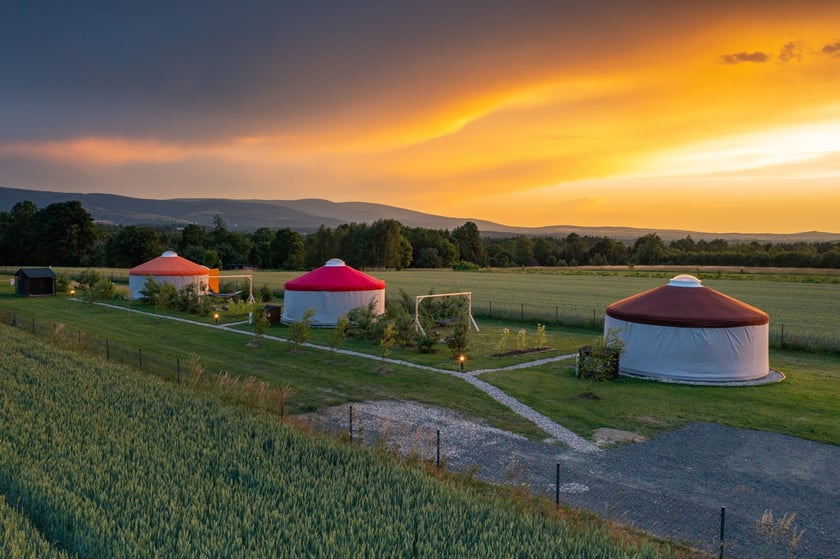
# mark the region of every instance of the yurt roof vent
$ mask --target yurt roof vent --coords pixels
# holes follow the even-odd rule
[[[346,266],[345,262],[341,259],[337,258],[332,258],[325,263],[325,266],[332,267],[337,267]]]
[[[176,257],[178,256],[176,252],[174,251],[166,251],[160,256],[169,258],[172,257]]]
[[[681,274],[671,278],[668,284],[670,286],[677,287],[698,288],[703,287],[701,280],[694,276],[689,274]]]

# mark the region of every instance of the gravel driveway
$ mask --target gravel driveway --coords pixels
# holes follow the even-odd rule
[[[766,511],[772,511],[775,520],[796,512],[794,524],[803,533],[793,556],[820,559],[837,558],[840,547],[840,475],[840,448],[777,434],[732,428],[710,423],[695,423],[639,443],[624,444],[599,453],[578,453],[554,442],[536,442],[486,425],[482,420],[466,417],[450,410],[409,402],[378,401],[353,404],[354,441],[362,439],[368,444],[385,444],[396,450],[435,459],[437,430],[441,431],[441,455],[446,467],[454,471],[474,470],[476,477],[495,483],[526,484],[535,492],[554,498],[556,466],[559,462],[561,501],[669,538],[685,542],[718,555],[721,506],[726,508],[726,557],[787,557],[787,537],[780,543],[760,534],[756,524]],[[348,404],[299,418],[312,422],[317,428],[335,432],[348,429],[349,409]]]

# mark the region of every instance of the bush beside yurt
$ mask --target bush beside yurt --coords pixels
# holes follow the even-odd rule
[[[675,277],[667,284],[624,299],[607,307],[604,329],[605,340],[608,336],[617,336],[623,342],[624,350],[620,357],[619,370],[624,374],[668,380],[704,382],[725,382],[758,380],[769,374],[769,316],[761,310],[702,285],[701,280],[684,273]]]
[[[188,285],[194,285],[197,294],[202,295],[206,293],[209,285],[209,268],[198,264],[179,256],[174,251],[167,251],[160,256],[130,269],[129,274],[129,298],[134,299],[142,298],[142,292],[145,287],[146,279],[150,277],[159,284],[166,283],[172,284],[179,290]]]
[[[346,265],[343,260],[335,258],[330,260],[323,266],[287,282],[284,287],[284,303],[282,317],[282,322],[286,324],[301,320],[306,310],[311,308],[316,311],[312,321],[312,326],[321,327],[334,327],[341,316],[356,308],[367,307],[372,303],[374,314],[379,315],[385,313],[385,282]]]

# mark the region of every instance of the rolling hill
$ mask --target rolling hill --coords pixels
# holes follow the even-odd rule
[[[276,228],[287,227],[302,233],[314,232],[322,225],[334,228],[342,223],[361,222],[369,223],[381,219],[394,219],[406,226],[450,230],[472,220],[484,235],[508,236],[519,235],[542,236],[565,236],[573,232],[581,235],[604,236],[629,243],[649,233],[657,233],[665,242],[690,235],[694,240],[722,238],[732,242],[808,242],[840,240],[840,234],[815,231],[790,234],[760,233],[704,232],[684,230],[622,227],[586,227],[570,225],[557,225],[537,227],[516,227],[473,218],[440,216],[381,204],[362,202],[336,202],[320,199],[274,200],[241,200],[210,198],[189,198],[157,200],[96,193],[87,194],[54,192],[0,187],[0,211],[9,211],[17,203],[31,200],[39,209],[57,202],[78,200],[97,222],[124,225],[167,225],[182,226],[192,223],[208,226],[213,224],[214,216],[221,215],[229,229],[251,232],[261,227]]]

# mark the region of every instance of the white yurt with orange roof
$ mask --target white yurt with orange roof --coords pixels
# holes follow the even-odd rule
[[[206,293],[209,285],[209,268],[179,256],[173,251],[167,251],[160,256],[130,269],[129,274],[129,298],[134,299],[141,299],[147,277],[152,277],[156,283],[168,283],[174,285],[178,290],[188,285],[194,285],[198,294],[202,295]]]
[[[340,259],[333,258],[320,267],[285,283],[284,290],[284,304],[281,321],[286,324],[301,320],[306,310],[312,308],[315,312],[312,325],[318,327],[334,327],[341,316],[354,309],[367,306],[373,301],[373,311],[375,315],[385,314],[385,282],[353,268]]]
[[[607,307],[604,331],[605,338],[615,334],[625,345],[620,358],[619,371],[625,374],[666,380],[708,382],[752,381],[766,377],[769,373],[769,315],[763,311],[703,285],[699,278],[684,273],[671,279],[667,284],[621,300]]]

